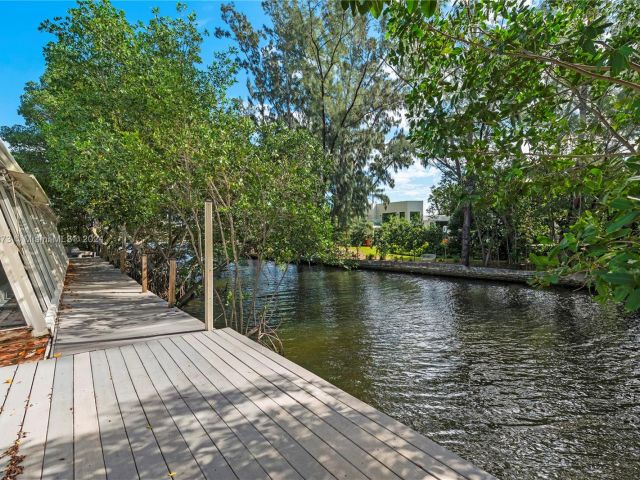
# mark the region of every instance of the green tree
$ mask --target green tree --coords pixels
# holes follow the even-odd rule
[[[454,178],[461,186],[460,199],[480,211],[476,218],[493,216],[513,245],[514,234],[523,228],[532,233],[545,224],[549,227],[550,256],[544,260],[534,257],[544,269],[559,267],[555,275],[577,272],[586,273],[586,283],[596,286],[601,297],[625,301],[629,309],[636,309],[640,286],[636,268],[638,203],[636,193],[638,172],[637,149],[640,112],[639,10],[636,2],[628,0],[580,0],[573,2],[528,2],[481,0],[470,6],[461,3],[361,1],[344,5],[354,11],[370,11],[387,19],[389,36],[397,41],[391,60],[412,88],[407,100],[412,117],[411,136],[428,160],[444,159],[448,166],[463,159],[461,174]],[[516,194],[536,206],[518,205]],[[527,216],[537,220],[533,223],[513,220]]]
[[[226,100],[225,92],[234,75],[234,66],[221,54],[211,63],[203,66],[200,51],[203,38],[198,30],[196,17],[179,5],[180,18],[163,17],[156,8],[149,23],[130,24],[123,13],[108,2],[81,1],[62,18],[44,22],[41,28],[55,37],[45,48],[46,68],[40,80],[27,85],[20,109],[36,139],[41,139],[51,187],[59,203],[71,206],[70,212],[80,211],[106,243],[120,248],[123,232],[135,255],[142,249],[153,252],[152,283],[161,294],[166,288],[166,259],[180,256],[182,276],[193,283],[201,278],[203,231],[203,209],[206,198],[213,201],[215,217],[217,269],[231,272],[226,294],[218,296],[220,320],[277,348],[276,321],[272,316],[271,303],[261,306],[246,298],[238,265],[251,256],[285,263],[324,254],[332,237],[326,194],[327,159],[318,141],[306,132],[277,123],[259,125]],[[262,276],[258,267],[256,285]]]
[[[388,43],[379,31],[377,22],[365,17],[355,18],[341,9],[337,2],[306,2],[268,0],[262,4],[273,26],[255,29],[244,15],[229,5],[223,5],[222,12],[230,31],[217,30],[218,35],[232,36],[237,42],[239,52],[238,63],[249,73],[247,82],[251,111],[261,121],[277,119],[293,127],[301,126],[312,132],[319,140],[332,161],[332,167],[327,175],[332,217],[339,227],[345,229],[351,218],[364,216],[370,197],[383,198],[383,186],[394,184],[389,171],[411,164],[410,147],[400,132],[390,141],[403,100],[403,85],[386,64]]]
[[[62,237],[69,235],[80,237],[85,236],[92,223],[92,219],[84,209],[80,208],[75,204],[69,204],[61,199],[65,196],[54,188],[51,176],[51,163],[48,158],[46,141],[41,131],[35,125],[14,125],[0,127],[0,138],[9,144],[13,155],[23,170],[28,173],[34,175],[47,194],[54,210],[57,214],[59,219],[57,227]],[[85,243],[84,248],[88,248],[91,246]]]
[[[359,219],[351,224],[349,230],[350,238],[350,242],[351,246],[359,247],[365,245],[366,242],[373,239],[373,227],[371,223],[364,219]]]
[[[421,255],[426,252],[429,246],[428,237],[428,229],[421,223],[412,223],[406,220],[394,216],[382,225],[376,232],[374,243],[383,258],[389,253],[406,254],[416,257]]]
[[[12,154],[24,171],[34,175],[46,191],[49,191],[49,185],[50,181],[49,174],[50,167],[46,155],[46,145],[45,140],[41,132],[35,126],[14,125],[0,127],[0,137],[10,145]]]

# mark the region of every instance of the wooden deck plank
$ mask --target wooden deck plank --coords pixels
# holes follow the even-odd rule
[[[264,354],[259,350],[252,349],[255,343],[247,338],[246,345],[243,340],[229,334],[226,330],[217,331],[222,335],[226,335],[232,344],[230,348],[236,351],[244,350],[248,354],[252,356],[265,368],[272,368],[280,378],[285,379],[301,389],[300,390],[347,419],[354,425],[375,439],[371,449],[380,441],[397,453],[391,455],[395,461],[400,464],[404,475],[409,475],[407,471],[412,471],[414,465],[440,478],[451,478],[455,479],[466,478],[456,472],[439,461],[428,455],[383,427],[377,424],[357,411],[329,395],[323,390],[293,374]],[[295,394],[295,389],[291,387],[287,391],[291,394]],[[366,438],[358,437],[366,446]],[[308,405],[313,405],[315,400],[309,400]]]
[[[279,439],[283,432],[279,429],[274,430],[271,426],[270,421],[261,416],[257,407],[247,398],[228,384],[214,367],[191,346],[178,337],[159,341],[163,345],[188,376],[193,373],[194,368],[199,370],[209,385],[214,386],[215,392],[211,400],[216,404],[222,405],[219,412],[227,424],[236,431],[238,435],[243,437],[243,442],[271,478],[276,479],[301,479],[302,477],[287,461],[281,453],[274,447],[280,443]]]
[[[298,384],[324,402],[332,401],[334,407],[340,408],[340,403],[353,411],[360,413],[362,418],[358,422],[361,427],[396,449],[403,448],[403,454],[422,467],[435,472],[432,468],[438,468],[441,472],[438,476],[446,475],[451,479],[452,471],[462,477],[474,480],[495,479],[492,475],[483,471],[464,459],[367,404],[359,400],[312,373],[285,358],[230,329],[225,329],[220,331],[248,347],[262,356],[272,360],[282,368],[279,373],[292,379],[296,377],[303,381]],[[439,465],[432,462],[429,457],[438,461]],[[415,448],[421,453],[416,454]]]
[[[134,348],[130,345],[120,349],[137,395],[166,462],[171,473],[182,478],[201,479],[205,478],[190,449],[159,396],[152,383]]]
[[[147,344],[138,342],[134,347],[149,377],[169,414],[170,414],[206,478],[211,480],[216,479],[224,480],[237,478],[233,471],[212,440],[171,383],[167,375]]]
[[[247,353],[253,356],[259,361],[264,363],[272,368],[285,378],[338,412],[366,431],[370,433],[380,440],[394,446],[398,442],[404,441],[394,433],[365,416],[335,397],[326,393],[325,391],[312,383],[290,371],[276,361],[280,357],[276,354],[270,356],[270,351],[265,352],[263,348],[258,345],[254,342],[242,336],[237,336],[225,329],[217,332],[226,335],[233,341],[241,344],[238,348],[245,348]],[[424,453],[416,447],[412,447],[415,451]]]
[[[107,478],[114,480],[139,478],[119,405],[117,399],[105,350],[91,352],[90,356],[100,435]]]
[[[120,349],[136,392],[164,457],[171,472],[177,476],[191,478],[206,478],[201,468],[196,460],[195,455],[183,433],[176,424],[176,420],[155,387],[151,377],[159,374],[159,372],[148,370],[143,364],[133,344]]]
[[[85,352],[74,356],[74,405],[73,409],[74,415],[74,476],[76,480],[106,478],[106,473],[99,430],[99,425],[95,400],[90,357],[89,353]]]
[[[160,364],[147,345],[142,342],[133,346],[145,369],[149,373],[149,377],[169,414],[173,420],[205,477],[209,479],[233,479],[237,478],[218,449],[202,426],[173,386]]]
[[[187,341],[195,339],[204,345],[229,366],[223,372],[233,383],[235,387],[241,390],[247,389],[251,392],[262,392],[259,397],[267,412],[277,412],[281,415],[273,415],[274,420],[281,422],[284,428],[297,440],[326,468],[335,475],[344,474],[363,475],[371,479],[400,479],[397,475],[324,421],[293,399],[283,394],[269,382],[224,350],[215,340],[219,333],[206,333],[186,337]],[[309,432],[301,430],[301,426]],[[355,473],[356,468],[360,473]]]
[[[3,410],[0,416],[0,472],[3,472],[11,460],[11,456],[5,453],[10,449],[21,436],[21,429],[25,415],[29,397],[37,366],[37,363],[26,363],[18,366],[7,394]]]
[[[13,381],[14,376],[17,369],[17,365],[9,365],[11,366],[0,367],[0,412],[2,412],[5,400],[11,384]]]
[[[74,273],[73,278],[64,292],[62,302],[65,307],[60,309],[57,329],[53,352],[65,355],[120,346],[148,340],[155,337],[174,335],[203,330],[204,326],[201,321],[176,308],[169,308],[167,302],[150,292],[142,293],[138,283],[100,258],[72,259],[70,268]]]
[[[222,386],[236,401],[248,403],[252,408],[247,412],[252,416],[244,415],[260,430],[264,429],[265,436],[270,439],[271,443],[298,473],[304,478],[333,478],[330,473],[302,444],[313,449],[322,449],[322,442],[312,432],[281,409],[276,404],[260,394],[259,390],[238,378],[230,371],[230,367],[191,336],[186,336],[174,341],[184,341],[196,350],[216,370],[214,383]],[[351,464],[336,461],[343,466],[343,478],[361,478]],[[324,459],[328,462],[333,461],[326,448]]]
[[[22,463],[23,471],[20,479],[41,480],[44,454],[50,409],[54,375],[56,364],[56,359],[38,362],[36,371],[22,428],[23,434],[20,447],[20,454],[24,456]]]
[[[206,378],[194,367],[190,368],[183,366],[185,373],[180,369],[167,350],[156,340],[146,343],[156,358],[160,361],[172,384],[178,391],[193,413],[227,461],[240,480],[249,480],[263,478],[268,478],[267,474],[243,442],[248,440],[240,432],[236,434],[233,430],[221,417],[216,410],[220,407],[219,402],[214,400],[219,394]]]
[[[252,369],[254,376],[259,375],[268,380],[273,385],[278,388],[280,393],[275,393],[274,398],[286,396],[290,397],[325,421],[343,435],[361,447],[366,454],[361,457],[365,459],[371,457],[378,460],[403,479],[417,480],[427,478],[432,480],[436,478],[389,446],[350,420],[320,401],[300,387],[283,376],[272,368],[273,362],[265,357],[259,359],[251,355],[247,346],[238,343],[223,332],[219,331],[206,334],[222,348],[235,357],[240,364]]]
[[[119,349],[107,349],[105,353],[108,361],[116,396],[122,415],[126,432],[140,478],[158,479],[167,477],[170,471],[161,452],[153,431],[139,401],[129,375],[123,358]]]
[[[74,364],[73,357],[56,359],[50,411],[43,464],[43,474],[41,478],[65,480],[73,478],[74,472],[74,441],[73,429],[74,425],[73,414],[73,376]]]

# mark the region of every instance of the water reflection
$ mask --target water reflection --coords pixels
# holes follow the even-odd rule
[[[562,290],[538,291],[515,285],[486,283],[363,271],[354,272],[316,267],[290,267],[282,284],[277,306],[284,323],[280,331],[288,358],[427,435],[501,478],[638,478],[640,470],[640,351],[640,319],[623,315],[615,308],[596,305],[589,296]],[[260,300],[267,298],[275,282],[265,282],[260,288]],[[202,305],[195,302],[188,309],[200,316]],[[252,265],[244,266],[249,280]]]

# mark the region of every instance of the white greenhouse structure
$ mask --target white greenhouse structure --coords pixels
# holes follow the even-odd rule
[[[45,334],[53,330],[59,301],[61,296],[68,260],[56,227],[57,219],[49,205],[49,199],[35,177],[23,171],[4,144],[0,139],[0,259],[1,263],[0,276],[0,329],[24,326],[32,327],[32,335],[37,336]]]

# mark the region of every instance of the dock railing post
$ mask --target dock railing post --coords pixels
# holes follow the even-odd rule
[[[141,281],[142,293],[144,293],[148,291],[148,276],[147,255],[142,253],[141,258]]]
[[[205,326],[207,331],[213,330],[213,290],[214,286],[213,269],[213,207],[211,201],[205,201],[205,214],[204,218],[205,228],[204,275],[205,299]]]
[[[169,278],[168,297],[168,301],[169,307],[173,307],[176,302],[176,280],[177,266],[177,262],[175,258],[171,258],[169,262]]]
[[[126,249],[125,251],[124,249],[120,251],[120,257],[119,261],[120,265],[119,265],[121,273],[125,273],[126,265]]]

